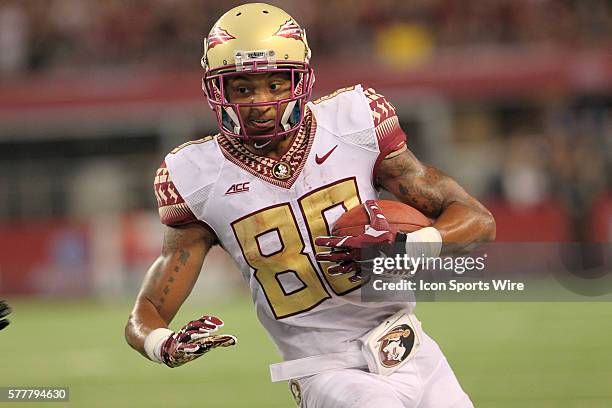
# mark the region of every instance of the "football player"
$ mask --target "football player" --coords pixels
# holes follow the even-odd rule
[[[405,254],[435,256],[448,251],[450,242],[463,251],[494,238],[495,226],[491,214],[453,180],[435,168],[420,163],[410,151],[391,102],[364,83],[345,88],[310,102],[314,76],[305,32],[292,17],[279,8],[258,2],[232,8],[218,20],[204,41],[203,88],[218,122],[219,134],[187,143],[169,153],[157,172],[154,184],[162,224],[166,225],[162,253],[148,271],[126,327],[126,339],[130,345],[151,360],[174,368],[197,358],[211,349],[236,345],[236,337],[216,332],[224,323],[216,316],[203,316],[188,323],[175,332],[167,328],[196,281],[209,248],[218,243],[228,252],[249,284],[259,320],[270,333],[285,361],[271,367],[273,381],[290,380],[290,388],[301,407],[472,407],[470,400],[461,388],[437,344],[423,332],[413,312],[413,302],[362,303],[359,294],[364,281],[359,270],[363,246],[398,247]],[[435,220],[433,226],[408,234],[391,232],[384,213],[375,202],[381,187]],[[343,212],[365,202],[371,222],[366,234],[350,237],[329,237],[331,226]],[[399,328],[407,335],[401,359],[380,359],[380,344]]]
[[[11,313],[11,309],[6,301],[2,300],[0,300],[0,330],[4,329],[6,327],[10,324],[9,320],[4,318],[7,316]]]

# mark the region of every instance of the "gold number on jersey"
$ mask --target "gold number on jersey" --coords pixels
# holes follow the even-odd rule
[[[286,203],[255,212],[232,223],[232,227],[246,261],[254,271],[254,276],[258,281],[276,318],[284,318],[311,309],[330,296],[327,292],[309,257],[304,253],[305,245],[299,231],[295,217],[289,204]],[[277,233],[282,247],[272,253],[263,254],[258,238],[267,233]],[[279,280],[279,275],[292,272],[302,282],[302,287],[287,294]]]
[[[337,206],[342,206],[346,211],[360,204],[356,181],[353,177],[341,181],[310,192],[299,199],[299,203],[301,210],[304,215],[308,229],[311,242],[316,253],[325,249],[314,245],[314,237],[330,235],[330,228],[325,217],[325,212],[330,209]],[[343,295],[359,287],[362,283],[353,283],[348,280],[350,275],[329,276],[328,271],[329,263],[319,263],[325,278],[336,295]]]

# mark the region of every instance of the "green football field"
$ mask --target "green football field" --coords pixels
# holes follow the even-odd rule
[[[249,299],[241,299],[199,307],[190,303],[181,310],[172,327],[205,313],[217,314],[226,321],[226,332],[238,335],[239,343],[235,348],[215,351],[191,364],[175,369],[155,365],[130,349],[124,341],[123,330],[131,305],[127,303],[113,304],[88,301],[53,301],[9,299],[14,309],[11,325],[0,333],[0,386],[70,386],[70,402],[42,405],[53,407],[293,407],[293,401],[285,383],[270,383],[267,364],[280,361],[274,346],[258,323]],[[463,386],[478,407],[612,407],[612,303],[452,303],[420,303],[416,311],[425,329],[442,347]],[[26,403],[0,403],[0,408],[7,406],[27,407],[37,405]]]

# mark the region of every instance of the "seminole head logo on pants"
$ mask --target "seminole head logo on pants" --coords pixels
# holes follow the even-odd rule
[[[394,367],[403,361],[409,356],[414,344],[415,338],[413,330],[407,324],[403,324],[394,327],[388,332],[380,338],[378,340],[379,346],[378,350],[382,365],[388,368]]]

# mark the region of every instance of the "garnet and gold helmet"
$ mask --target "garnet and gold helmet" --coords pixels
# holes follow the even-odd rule
[[[203,79],[203,87],[210,106],[216,115],[219,127],[222,133],[243,139],[265,140],[288,134],[298,129],[303,121],[305,105],[310,97],[315,76],[309,65],[310,53],[305,32],[290,15],[278,8],[264,3],[251,3],[232,8],[217,21],[204,41],[204,53],[201,62],[206,72]],[[229,103],[225,97],[224,80],[230,76],[269,72],[287,72],[292,82],[292,92],[289,98],[276,101],[251,103]],[[239,107],[260,107],[270,106],[276,107],[276,125],[273,133],[261,135],[250,135],[246,133],[243,119]],[[282,111],[282,104],[287,106]]]

